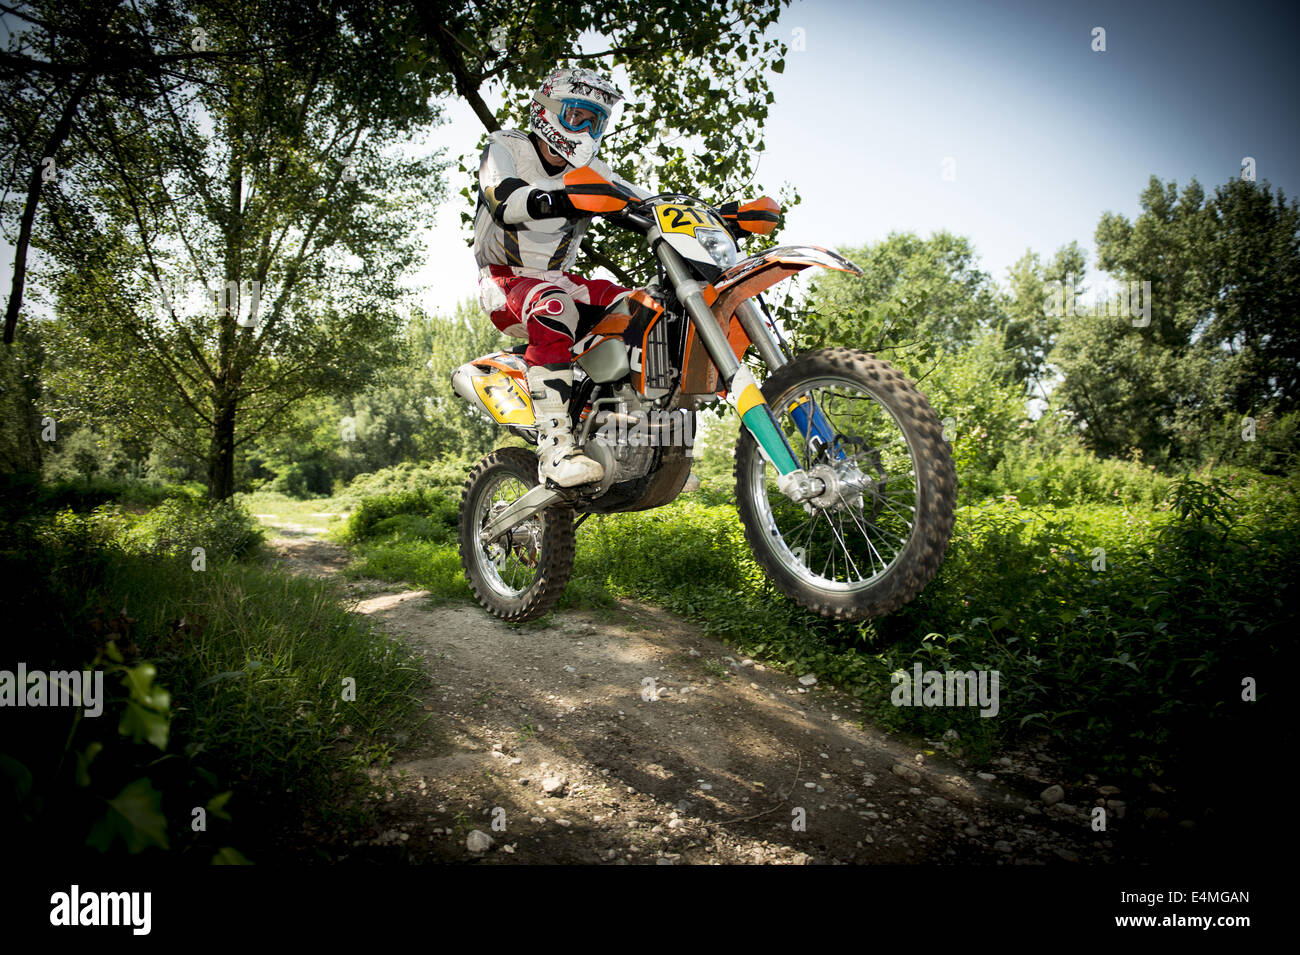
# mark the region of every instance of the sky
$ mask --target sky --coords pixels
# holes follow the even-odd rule
[[[901,230],[927,235],[942,228],[971,238],[983,268],[1004,283],[1007,269],[1030,248],[1047,258],[1060,246],[1077,239],[1093,264],[1094,230],[1103,211],[1139,215],[1139,195],[1152,174],[1182,186],[1194,176],[1208,191],[1240,174],[1243,157],[1254,157],[1256,174],[1293,198],[1300,194],[1300,111],[1294,43],[1300,19],[1296,4],[1092,2],[854,2],[804,0],[792,4],[768,34],[793,45],[800,35],[806,49],[787,54],[785,73],[770,76],[774,94],[757,179],[773,197],[785,181],[796,185],[803,202],[787,212],[781,243],[861,247]],[[457,201],[444,206],[426,236],[430,258],[410,284],[426,286],[417,299],[426,309],[446,311],[476,292],[476,275]],[[430,141],[476,163],[481,126],[467,108],[454,107]],[[1097,26],[1105,30],[1105,52],[1093,51]]]
[[[759,159],[757,181],[774,197],[785,182],[796,186],[804,201],[788,211],[779,239],[785,244],[862,247],[898,230],[927,235],[942,228],[970,238],[984,268],[999,281],[1028,248],[1047,258],[1061,245],[1077,239],[1092,259],[1094,230],[1103,211],[1137,217],[1139,196],[1152,174],[1182,186],[1195,176],[1208,191],[1240,174],[1243,157],[1253,157],[1257,176],[1295,198],[1300,192],[1300,121],[1295,44],[1300,15],[1296,4],[1094,2],[913,0],[886,3],[796,0],[768,33],[791,45],[784,73],[770,75],[775,98],[764,133],[767,149]],[[476,276],[457,181],[426,232],[427,259],[407,283],[425,310],[448,312],[462,299],[476,297]],[[453,102],[427,142],[476,165],[482,128],[467,107]],[[1097,27],[1105,30],[1105,52],[1094,51]],[[7,274],[13,252],[6,242],[0,265]],[[494,109],[502,103],[499,94],[486,97]]]

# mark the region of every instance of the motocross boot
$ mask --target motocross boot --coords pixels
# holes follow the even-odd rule
[[[544,484],[548,479],[561,487],[570,487],[600,481],[604,476],[604,469],[599,462],[583,454],[574,444],[568,412],[568,404],[573,384],[572,367],[530,366],[526,372],[538,430],[539,480]]]

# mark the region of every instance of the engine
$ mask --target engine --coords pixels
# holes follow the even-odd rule
[[[600,461],[606,470],[606,481],[610,484],[637,479],[645,476],[654,464],[659,448],[682,446],[693,447],[695,415],[690,409],[661,409],[637,395],[631,388],[624,386],[615,396],[596,400],[590,415],[590,426],[584,429],[583,451]]]

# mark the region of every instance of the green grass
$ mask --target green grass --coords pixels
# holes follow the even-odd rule
[[[804,611],[776,592],[749,554],[734,507],[717,495],[697,495],[653,511],[591,518],[579,532],[575,569],[562,605],[603,607],[620,597],[646,599],[681,614],[748,655],[799,673],[811,671],[855,694],[878,725],[935,737],[955,728],[965,754],[981,760],[1006,743],[1047,735],[1069,753],[1072,772],[1149,777],[1194,771],[1200,742],[1249,731],[1257,715],[1229,705],[1242,674],[1268,672],[1279,666],[1280,647],[1295,618],[1291,567],[1300,556],[1300,509],[1295,488],[1283,481],[1257,480],[1231,486],[1232,497],[1218,497],[1195,480],[1169,484],[1170,492],[1154,507],[1140,492],[1103,502],[1025,503],[1012,493],[960,508],[952,544],[938,575],[913,602],[885,619],[838,625]],[[469,599],[450,533],[452,499],[433,493],[384,497],[358,532],[359,572],[417,584],[446,599]],[[999,717],[982,719],[974,709],[894,707],[891,674],[919,663],[927,670],[998,670],[1002,675]],[[1123,468],[1109,470],[1135,481],[1147,480]]]
[[[413,706],[419,668],[399,641],[376,632],[366,620],[342,611],[335,586],[255,566],[226,563],[210,567],[203,575],[154,562],[125,561],[112,567],[105,589],[134,611],[142,644],[186,701],[187,713],[178,720],[179,730],[190,740],[218,752],[230,772],[276,791],[290,785],[307,795],[329,789],[332,775],[356,759],[366,762],[389,751],[394,733]],[[194,626],[180,635],[172,622],[185,617]],[[355,682],[355,702],[343,698],[347,679]]]
[[[468,600],[471,596],[455,546],[425,540],[394,538],[359,547],[360,560],[347,571],[348,576],[377,578],[383,580],[404,582],[428,591],[433,601]]]
[[[232,560],[213,545],[204,571],[194,570],[188,540],[224,541],[250,559],[256,552],[238,543],[257,536],[239,508],[159,511],[137,518],[110,506],[89,515],[39,515],[0,527],[0,596],[13,617],[28,622],[7,640],[0,669],[22,660],[31,668],[68,669],[120,660],[106,684],[113,698],[103,719],[69,722],[69,711],[24,709],[0,744],[0,775],[9,776],[14,788],[0,786],[0,817],[20,816],[24,841],[71,858],[84,851],[87,835],[113,818],[121,839],[110,840],[104,851],[160,852],[165,841],[171,854],[203,864],[227,846],[257,863],[300,854],[316,833],[363,824],[364,768],[383,762],[420,721],[416,698],[423,680],[417,663],[400,643],[342,608],[336,584],[295,577],[265,564]],[[148,665],[164,695],[148,713],[126,699],[116,674]],[[127,785],[146,794],[142,825],[130,825],[104,810]],[[116,733],[117,723],[134,713],[153,722],[163,746]],[[218,799],[206,832],[192,832],[190,810]]]
[[[343,525],[348,513],[344,503],[334,498],[318,498],[303,500],[272,491],[261,490],[252,493],[235,495],[240,502],[265,525],[272,528],[288,524],[300,525],[322,533],[335,530]]]

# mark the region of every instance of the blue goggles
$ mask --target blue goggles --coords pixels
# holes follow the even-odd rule
[[[609,119],[609,114],[605,107],[590,100],[577,98],[568,98],[560,101],[560,108],[556,111],[563,127],[574,133],[588,131],[593,138],[602,137]],[[589,115],[580,115],[578,111],[586,111]]]

